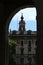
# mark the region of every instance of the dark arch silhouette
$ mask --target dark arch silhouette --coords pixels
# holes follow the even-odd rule
[[[29,0],[17,0],[17,1],[16,0],[12,0],[12,1],[8,0],[5,1],[5,0],[0,2],[0,20],[2,21],[0,22],[0,60],[1,62],[0,62],[0,65],[8,65],[9,63],[8,63],[8,47],[7,47],[7,36],[6,35],[8,35],[6,33],[8,29],[7,28],[8,27],[8,22],[7,22],[7,19],[8,21],[10,20],[8,20],[9,19],[9,15],[14,11],[16,10],[16,8],[18,8],[22,6],[23,7],[25,5],[26,6],[26,5],[31,5],[32,3],[29,2]],[[38,24],[37,25],[38,25],[38,28],[37,29],[38,29],[38,38],[37,38],[38,39],[38,48],[37,48],[37,61],[39,65],[43,65],[43,52],[42,52],[42,49],[43,49],[43,44],[42,43],[43,43],[43,30],[42,29],[43,28],[43,14],[42,13],[43,13],[43,7],[42,6],[43,1],[41,0],[39,2],[38,0],[33,0],[34,2],[33,5],[37,7],[37,10],[38,10],[38,17],[37,18],[38,19],[38,22],[37,22]],[[23,2],[25,2],[24,4]],[[31,1],[31,0],[30,0]],[[40,14],[39,14],[40,13]],[[9,23],[10,23],[10,22]],[[7,51],[6,51],[7,50]]]

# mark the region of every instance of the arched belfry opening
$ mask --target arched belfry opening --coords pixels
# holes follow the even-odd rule
[[[36,20],[36,8],[35,8],[35,13],[34,14],[35,14],[35,18],[34,18],[34,16],[32,16],[32,14],[33,12],[32,11],[34,10],[34,7],[32,7],[33,8],[33,10],[30,10],[31,12],[30,12],[26,10],[26,11],[24,11],[26,8],[22,9],[16,13],[15,15],[13,14],[14,15],[10,22],[14,22],[12,23],[11,28],[9,24],[9,28],[10,30],[8,30],[9,32],[8,32],[8,44],[9,44],[9,65],[12,65],[13,64],[14,65],[15,64],[15,65],[32,65],[33,64],[33,65],[36,65],[36,49],[37,49],[37,43],[36,42],[37,41],[37,20]],[[30,15],[28,13],[30,13],[32,17],[29,18],[32,19],[32,17],[33,17],[33,20],[30,20],[28,19],[29,17],[27,16],[26,15]],[[15,29],[11,30],[12,26],[14,26]],[[31,7],[28,7],[27,9],[30,8],[31,9]],[[25,12],[25,14],[26,14],[24,17],[24,12]],[[24,11],[23,13],[21,14],[22,11]],[[35,27],[35,29],[32,29],[32,27],[34,28]],[[20,12],[19,14],[17,13]],[[28,13],[26,13],[27,11]],[[16,18],[17,16],[18,18]],[[26,19],[24,19],[25,17]],[[26,20],[28,21],[26,22]],[[17,28],[15,26],[17,26]],[[30,25],[30,28],[29,25]],[[18,15],[20,15],[18,16]],[[21,17],[19,18],[19,17]],[[29,22],[29,21],[31,21]],[[36,22],[34,23],[34,22]],[[14,25],[14,24],[16,24]],[[27,26],[27,28],[26,27]],[[21,11],[21,12],[20,11]],[[18,14],[18,15],[17,15]],[[27,18],[26,18],[27,17]],[[35,19],[35,20],[34,20]],[[34,21],[33,21],[34,20]],[[17,23],[16,23],[17,22]],[[32,22],[33,22],[33,23]],[[26,25],[27,24],[27,25]],[[33,24],[34,24],[34,25]],[[33,25],[33,26],[32,25]],[[31,26],[32,26],[32,27]],[[18,28],[18,29],[17,28]]]

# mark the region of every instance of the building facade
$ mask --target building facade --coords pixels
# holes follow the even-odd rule
[[[15,58],[16,62],[16,65],[36,65],[36,60],[35,62],[36,57],[36,53],[37,45],[37,32],[36,31],[32,31],[30,30],[26,31],[25,26],[25,21],[22,19],[24,18],[22,13],[21,18],[21,20],[19,22],[19,30],[18,31],[14,30],[10,32],[9,37],[15,40],[16,44],[16,60]]]

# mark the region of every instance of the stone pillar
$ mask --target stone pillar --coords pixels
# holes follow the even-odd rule
[[[3,3],[0,3],[0,65],[5,65],[5,33],[4,30],[5,32],[4,27],[4,7]]]
[[[40,1],[36,0],[36,4],[37,12],[37,64],[42,65],[43,65],[43,50],[42,52],[43,48],[43,8],[42,4],[43,6],[43,1],[41,0]]]

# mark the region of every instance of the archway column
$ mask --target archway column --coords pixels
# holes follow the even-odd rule
[[[43,50],[42,52],[43,48],[43,5],[42,7],[43,3],[42,4],[43,1],[39,0],[41,1],[36,0],[35,5],[36,3],[37,13],[37,64],[42,65],[43,65]]]

